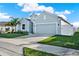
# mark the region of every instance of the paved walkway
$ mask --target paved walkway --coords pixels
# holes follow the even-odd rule
[[[16,52],[5,48],[0,47],[0,56],[22,56],[22,54],[16,53],[14,53]]]
[[[19,56],[23,55],[23,50],[22,52],[23,48],[14,44],[13,44],[6,42],[0,42],[0,55],[5,56],[3,55],[8,56]]]
[[[22,45],[22,47],[26,47],[38,50],[50,53],[55,54],[61,56],[79,56],[79,50],[72,49],[66,48],[55,46],[46,45],[42,44],[35,43],[35,44],[26,45]]]

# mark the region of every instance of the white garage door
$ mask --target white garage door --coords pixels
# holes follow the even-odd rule
[[[37,35],[38,34],[50,34],[55,35],[56,33],[56,24],[55,23],[53,24],[37,24],[35,27]]]

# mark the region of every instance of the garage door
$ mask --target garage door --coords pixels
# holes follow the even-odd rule
[[[56,24],[55,23],[53,24],[38,24],[34,27],[36,27],[36,33],[41,34],[52,34],[52,35],[56,34]]]

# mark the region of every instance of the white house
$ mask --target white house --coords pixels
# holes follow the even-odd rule
[[[12,32],[12,29],[15,33],[15,27],[13,26],[7,25],[5,24],[9,22],[0,22],[0,33],[3,33]]]
[[[19,30],[23,31],[27,31],[31,33],[43,35],[73,35],[74,34],[73,27],[72,25],[61,17],[57,16],[57,15],[46,12],[44,12],[38,15],[34,14],[33,14],[27,19],[21,20],[19,24],[17,24],[16,28],[17,32]]]

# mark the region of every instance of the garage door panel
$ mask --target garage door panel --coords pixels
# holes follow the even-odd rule
[[[36,27],[36,33],[43,34],[56,34],[56,24],[37,24]]]

